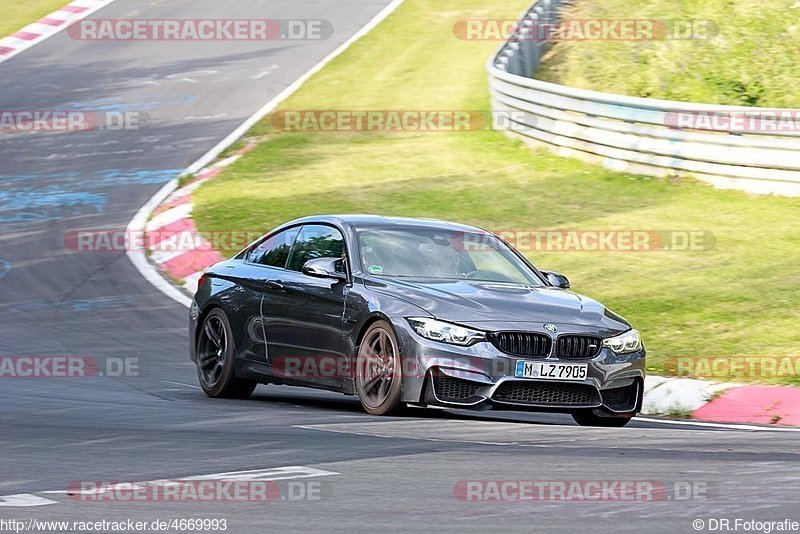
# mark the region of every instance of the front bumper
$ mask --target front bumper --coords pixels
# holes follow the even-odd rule
[[[467,348],[428,340],[414,333],[403,318],[393,321],[400,344],[403,361],[403,400],[412,403],[458,408],[573,412],[581,410],[593,410],[604,415],[629,415],[640,411],[646,370],[644,349],[631,354],[619,355],[605,347],[596,358],[589,359],[530,358],[506,354],[489,342],[481,342]],[[580,382],[515,378],[516,361],[521,360],[549,362],[588,363],[588,377]]]

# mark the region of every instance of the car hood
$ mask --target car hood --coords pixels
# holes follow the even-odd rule
[[[490,330],[511,329],[528,329],[531,323],[538,323],[537,331],[546,323],[587,327],[613,333],[629,330],[631,326],[626,320],[607,309],[599,302],[571,291],[552,287],[535,287],[513,284],[464,280],[452,280],[442,281],[381,278],[366,280],[365,284],[372,290],[399,298],[418,306],[439,319]]]

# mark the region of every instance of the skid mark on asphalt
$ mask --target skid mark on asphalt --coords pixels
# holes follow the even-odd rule
[[[162,485],[167,483],[197,481],[214,481],[237,482],[241,481],[256,482],[271,482],[329,476],[338,475],[338,472],[303,466],[287,466],[276,468],[267,468],[192,476],[167,480],[135,481],[137,486]],[[62,503],[45,497],[41,495],[67,495],[73,498],[79,494],[88,494],[80,490],[70,489],[37,492],[37,494],[19,494],[0,496],[0,507],[23,508],[46,506],[56,504]],[[94,486],[88,491],[93,495],[102,494],[116,491],[120,488],[128,489],[134,481],[129,482],[117,483],[108,482],[107,485]]]
[[[60,219],[66,216],[88,213],[102,213],[105,209],[108,198],[107,192],[98,191],[116,186],[161,184],[168,182],[180,173],[180,169],[166,169],[154,170],[142,169],[125,171],[118,169],[110,169],[92,174],[63,173],[55,176],[29,175],[21,175],[5,177],[0,176],[0,184],[4,189],[0,194],[0,224],[31,223]],[[64,182],[59,185],[49,185],[40,188],[31,186],[38,180],[45,178],[51,181]]]
[[[192,105],[197,101],[197,97],[192,95],[166,97],[156,92],[149,95],[142,95],[135,101],[126,100],[119,97],[110,97],[87,101],[78,101],[67,104],[65,108],[71,110],[103,112],[113,111],[120,112],[140,111],[153,110],[165,107],[172,109]]]
[[[38,189],[26,188],[8,191],[0,192],[0,223],[21,223],[42,221],[60,217],[65,214],[78,214],[88,209],[92,210],[96,213],[100,213],[104,210],[107,199],[106,195],[102,193],[92,193],[85,191],[73,191],[55,186],[50,186]]]
[[[47,180],[51,182],[63,182],[70,185],[79,184],[86,188],[102,188],[110,186],[129,185],[152,185],[166,183],[181,173],[183,169],[176,168],[158,169],[138,169],[126,170],[113,168],[91,173],[70,171],[50,174],[28,174],[0,176],[0,183],[4,185],[22,183],[26,185],[41,180]]]
[[[110,298],[69,300],[56,303],[38,302],[18,304],[12,306],[11,309],[18,311],[67,311],[79,313],[86,312],[95,312],[124,309],[130,308],[134,303],[133,299],[123,298],[115,298]]]

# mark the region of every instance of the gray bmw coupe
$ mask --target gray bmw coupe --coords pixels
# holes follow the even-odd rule
[[[645,351],[638,332],[625,320],[596,301],[570,291],[568,279],[557,273],[541,271],[496,235],[479,228],[439,221],[360,215],[306,217],[284,224],[262,237],[233,258],[214,265],[202,277],[190,311],[190,352],[203,390],[211,397],[248,397],[259,383],[312,387],[357,395],[367,413],[386,415],[407,404],[461,408],[568,412],[581,425],[624,426],[641,408],[645,371]]]

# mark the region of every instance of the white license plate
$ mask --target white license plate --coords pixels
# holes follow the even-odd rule
[[[525,360],[518,360],[516,365],[515,378],[525,378],[551,380],[585,380],[588,375],[588,364],[550,363],[529,361]]]

